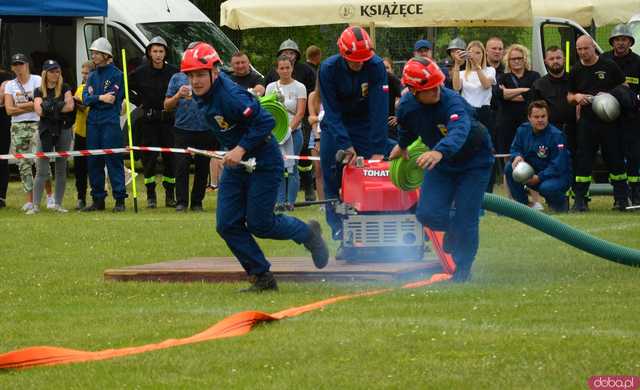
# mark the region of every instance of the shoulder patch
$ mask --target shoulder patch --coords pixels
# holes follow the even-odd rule
[[[456,121],[460,119],[460,116],[457,114],[452,114],[449,119],[452,121]]]
[[[382,88],[383,92],[388,93],[389,91],[389,86],[385,84],[386,85],[382,85]]]
[[[246,107],[243,112],[243,116],[247,118],[251,116],[253,113],[253,109],[250,107]]]

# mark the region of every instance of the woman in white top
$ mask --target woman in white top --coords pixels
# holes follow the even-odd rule
[[[19,53],[12,56],[11,61],[11,70],[16,75],[15,79],[10,81],[5,85],[4,94],[4,105],[7,113],[11,118],[11,139],[17,153],[33,153],[35,135],[38,130],[39,116],[34,111],[34,91],[41,85],[41,76],[30,75],[29,62],[24,54]],[[18,159],[18,166],[23,187],[26,197],[26,202],[23,207],[24,212],[30,210],[33,206],[32,200],[33,182],[33,176],[32,171],[33,161],[29,159]]]
[[[281,95],[284,100],[284,104],[289,116],[289,126],[291,130],[291,136],[283,144],[281,148],[284,154],[290,154],[299,155],[303,145],[303,137],[301,129],[301,123],[305,112],[307,97],[306,86],[292,78],[293,69],[293,65],[289,57],[281,56],[277,59],[276,70],[280,79],[267,85],[265,94],[274,93]],[[277,208],[292,210],[299,190],[300,184],[299,173],[297,167],[297,160],[287,160],[285,163],[286,174],[285,179],[281,185],[277,200]]]
[[[472,41],[467,46],[466,51],[460,51],[452,53],[454,60],[454,64],[451,73],[453,88],[460,93],[471,106],[475,108],[478,120],[490,129],[490,105],[492,94],[492,88],[496,83],[496,70],[491,66],[487,66],[487,60],[484,45],[479,41]],[[459,70],[463,63],[465,64],[465,70]]]

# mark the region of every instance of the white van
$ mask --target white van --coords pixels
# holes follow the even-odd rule
[[[552,17],[534,17],[532,34],[533,33],[531,57],[532,63],[532,69],[537,71],[543,75],[547,73],[544,63],[544,53],[546,49],[551,46],[559,46],[564,52],[568,41],[570,51],[569,61],[572,66],[577,59],[575,44],[577,38],[582,35],[589,34],[584,28],[577,23],[569,19]],[[637,53],[640,53],[640,13],[630,18],[628,23],[635,38],[635,44],[632,49]],[[609,46],[601,47],[596,44],[598,53],[606,52],[612,49]],[[589,35],[594,35],[595,31]]]
[[[225,63],[229,63],[230,56],[237,51],[236,47],[212,21],[188,0],[172,0],[168,1],[148,0],[108,0],[107,35],[113,46],[115,65],[122,69],[121,49],[125,47],[127,54],[127,66],[129,72],[141,63],[144,55],[144,48],[152,37],[160,35],[169,43],[170,50],[167,60],[174,65],[178,65],[183,51],[191,41],[206,41],[214,45]],[[19,52],[26,54],[32,61],[32,73],[39,73],[43,62],[47,59],[54,59],[61,63],[64,79],[74,87],[81,80],[80,73],[81,64],[89,59],[88,48],[92,41],[103,35],[104,17],[50,17],[4,16],[0,15],[0,64],[8,70],[10,55]]]

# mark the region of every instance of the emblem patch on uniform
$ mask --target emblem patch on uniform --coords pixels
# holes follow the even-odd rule
[[[111,85],[111,81],[109,80],[105,80],[103,86],[103,91],[107,91]]]
[[[226,121],[225,118],[219,115],[217,115],[213,117],[216,121],[222,132],[228,129],[229,129],[229,125]]]
[[[440,132],[443,136],[446,136],[448,131],[447,127],[443,124],[437,124],[437,126]]]
[[[606,72],[604,71],[596,71],[595,73],[598,78],[598,79],[603,80],[604,80],[606,76]]]
[[[557,147],[559,149],[564,149],[564,144],[558,144]]]
[[[384,85],[383,84],[382,89],[384,93],[388,93],[389,91],[389,87],[388,85]]]
[[[368,95],[368,83],[362,83],[361,86],[362,97],[367,97]]]
[[[450,120],[452,121],[456,121],[460,119],[460,116],[457,114],[453,114],[450,116]]]
[[[547,158],[548,156],[548,150],[547,146],[543,145],[539,145],[536,154],[539,158]]]
[[[253,111],[251,107],[246,107],[244,111],[243,112],[243,116],[248,118],[249,117],[252,115]]]
[[[88,86],[87,90],[89,95],[93,95],[94,91],[93,87],[92,86]]]

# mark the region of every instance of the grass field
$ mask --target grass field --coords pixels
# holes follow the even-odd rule
[[[585,389],[591,375],[638,375],[640,371],[640,269],[625,267],[585,254],[510,219],[489,214],[481,220],[481,247],[474,268],[473,281],[464,285],[445,283],[421,289],[403,290],[342,302],[302,316],[262,326],[242,337],[208,342],[105,361],[0,373],[0,389],[49,388],[261,388],[527,389]],[[180,284],[104,282],[101,272],[109,268],[199,256],[227,256],[231,254],[214,230],[214,196],[206,197],[206,213],[181,215],[167,209],[131,211],[121,214],[104,213],[59,215],[45,211],[30,217],[17,210],[24,200],[17,183],[11,183],[8,208],[0,211],[0,353],[37,344],[91,350],[126,347],[193,335],[231,314],[245,310],[275,311],[342,294],[382,287],[374,283],[280,283],[280,293],[249,295],[235,293],[243,284]],[[591,213],[559,216],[562,221],[613,242],[640,249],[640,213],[609,212],[610,198],[597,198]],[[274,256],[305,255],[304,248],[288,242],[262,241],[266,254]],[[293,212],[302,219],[321,218],[317,207]],[[69,183],[66,207],[73,208],[74,191]]]

